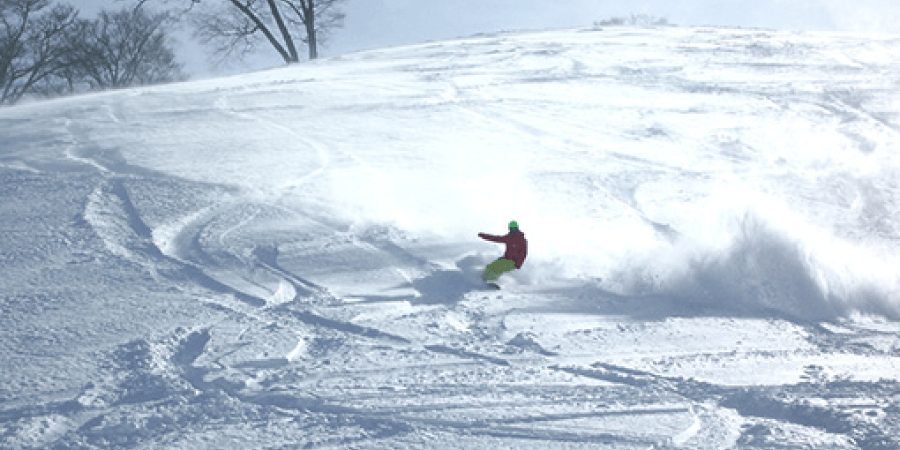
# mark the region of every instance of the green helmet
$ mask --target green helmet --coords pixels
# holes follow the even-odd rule
[[[509,228],[518,228],[518,225],[516,221],[513,221],[509,222]]]

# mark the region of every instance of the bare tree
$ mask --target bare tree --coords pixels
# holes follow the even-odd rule
[[[75,28],[77,21],[77,12],[73,7],[66,5],[58,5],[48,9],[50,5],[49,0],[0,0],[0,104],[13,104],[68,66],[70,62],[67,58],[67,43],[71,38],[71,31]]]
[[[168,13],[150,13],[143,8],[126,8],[116,12],[102,11],[96,20],[83,24],[69,54],[74,70],[68,75],[78,77],[95,89],[115,88],[177,81],[185,78],[181,71],[182,65],[176,62],[175,54],[169,44],[165,26],[172,22]]]
[[[204,43],[212,47],[215,52],[225,58],[232,56],[242,57],[254,50],[261,37],[276,51],[286,63],[299,62],[299,57],[295,42],[300,41],[307,45],[310,59],[318,58],[318,46],[330,31],[341,26],[345,16],[337,7],[345,0],[220,0],[219,7],[197,13],[194,21],[197,28],[196,35]],[[194,3],[200,3],[200,0],[190,0]]]
[[[304,41],[308,46],[310,59],[316,59],[318,55],[318,43],[321,38],[325,38],[331,30],[342,26],[345,15],[338,8],[338,3],[343,0],[281,0],[292,9],[297,20],[291,20],[295,24],[299,23],[303,25],[306,35]]]

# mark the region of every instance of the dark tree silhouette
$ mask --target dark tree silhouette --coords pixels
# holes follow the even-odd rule
[[[341,26],[345,16],[339,9],[339,4],[345,0],[219,0],[218,8],[213,7],[195,13],[196,36],[205,44],[209,45],[221,60],[234,55],[242,57],[254,50],[261,37],[276,51],[286,63],[299,62],[296,41],[307,44],[309,59],[318,58],[318,47],[330,31]],[[198,4],[201,0],[191,0],[193,4]]]
[[[0,0],[0,104],[13,104],[28,96],[38,97],[78,92],[83,90],[113,88],[173,81],[185,78],[168,42],[166,26],[172,22],[167,14],[151,13],[141,8],[126,8],[118,12],[103,12],[94,20],[79,19],[76,8],[68,5],[51,5],[50,0]]]
[[[77,24],[77,12],[73,7],[66,5],[58,5],[51,8],[49,0],[0,0],[0,104],[10,104],[18,102],[25,95],[33,92],[69,66],[71,62],[67,57],[72,34]]]
[[[176,62],[175,54],[169,43],[166,25],[172,23],[169,13],[149,13],[143,8],[125,8],[116,12],[102,11],[96,20],[84,24],[80,27],[77,39],[72,44],[71,56],[74,75],[94,89],[116,88],[161,83],[181,80],[185,78],[181,71],[182,65]]]

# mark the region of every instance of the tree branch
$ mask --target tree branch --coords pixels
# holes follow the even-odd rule
[[[284,60],[288,63],[292,62],[289,54],[272,34],[266,26],[253,11],[248,8],[237,0],[230,0],[231,3],[250,19],[265,36],[273,47],[277,50]]]
[[[296,62],[299,60],[292,36],[287,29],[280,13],[274,1],[275,0],[267,0],[267,2],[288,48],[289,53],[291,57],[291,62]]]

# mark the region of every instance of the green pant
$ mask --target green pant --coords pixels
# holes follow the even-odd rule
[[[494,282],[497,281],[502,274],[516,269],[514,261],[502,258],[500,258],[486,266],[483,276],[484,281]]]

